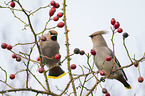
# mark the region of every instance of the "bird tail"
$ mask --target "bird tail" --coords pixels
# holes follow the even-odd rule
[[[55,67],[49,70],[48,78],[56,79],[60,78],[65,75],[66,75],[66,72],[65,72],[58,66]]]
[[[124,85],[126,89],[131,89],[132,87],[126,82],[128,81],[124,79],[123,75],[120,75],[118,79],[116,80],[118,80]]]

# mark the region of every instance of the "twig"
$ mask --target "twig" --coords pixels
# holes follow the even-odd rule
[[[40,7],[34,11],[29,14],[30,15],[34,14],[35,13],[41,9],[46,8],[51,6],[48,5],[44,7]]]
[[[127,55],[129,58],[131,62],[132,64],[133,62],[130,56],[127,48],[125,44],[125,38],[123,38],[123,44],[127,53]]]
[[[37,81],[44,89],[45,91],[46,89],[43,85],[33,73],[28,69],[26,70],[30,72],[30,73]],[[26,67],[27,67],[27,64],[24,62],[23,62]]]
[[[62,63],[69,58],[69,57],[74,55],[74,53],[70,55],[65,57],[64,60],[63,60],[59,63]]]
[[[6,70],[4,70],[0,65],[0,69],[4,71],[5,73],[5,82],[7,82],[7,74]]]
[[[18,88],[16,89],[17,88],[13,89],[5,90],[0,91],[0,93],[14,92],[21,91],[29,91],[38,93],[50,95],[54,96],[58,96],[58,95],[52,92],[46,91],[42,91],[30,88]]]
[[[63,16],[64,23],[65,27],[64,25],[65,31],[66,43],[67,53],[68,59],[67,57],[67,62],[68,66],[69,76],[72,81],[72,85],[74,94],[74,96],[78,95],[77,94],[74,82],[72,79],[73,78],[71,73],[70,64],[70,58],[69,54],[70,56],[69,49],[69,41],[68,34],[69,30],[67,29],[66,16],[66,0],[64,0],[63,3],[63,8],[64,18]]]
[[[27,59],[29,59],[27,63],[27,67],[26,65],[27,69],[26,72],[27,76],[26,83],[26,88],[28,88],[28,85],[29,73],[28,71],[30,62],[30,57],[32,53],[33,49],[35,45],[35,43],[31,48],[29,55],[28,54],[29,58]]]
[[[21,72],[26,71],[26,69],[24,69],[17,71],[15,74],[15,75]]]
[[[115,69],[115,51],[114,44],[115,46],[114,42],[113,38],[114,40],[115,30],[114,28],[113,30],[111,26],[111,29],[113,33],[112,35],[111,42],[112,40],[113,52],[113,58],[114,64],[113,65],[113,69]]]
[[[34,28],[33,30],[32,24],[30,20],[30,15],[27,14],[27,13],[22,6],[19,1],[16,1],[19,5],[24,13],[27,17],[30,28],[34,36],[35,42],[37,46],[38,51],[40,55],[40,65],[43,69],[42,60],[41,53],[40,49],[40,45],[39,47],[37,40],[37,35],[35,33]],[[45,81],[47,86],[47,88],[50,92],[50,90],[47,77],[46,73],[44,72]]]
[[[66,87],[63,91],[59,96],[62,96],[69,87],[71,83],[73,80],[72,78],[68,83]]]
[[[13,87],[8,84],[4,81],[0,80],[0,82],[3,82],[4,83],[11,88],[14,89]]]
[[[27,26],[30,26],[20,18],[17,16],[16,15],[14,12],[14,10],[11,10],[15,18],[16,18]]]

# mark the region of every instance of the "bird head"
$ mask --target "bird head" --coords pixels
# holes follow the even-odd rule
[[[50,30],[46,35],[46,36],[48,40],[57,41],[57,37],[58,33],[54,30]]]
[[[107,46],[107,45],[102,35],[102,34],[106,34],[108,32],[103,30],[101,31],[99,31],[95,32],[88,37],[91,37],[93,44],[93,45],[98,46]]]
[[[103,30],[101,31],[99,31],[95,32],[88,37],[91,37],[92,38],[98,35],[106,34],[108,32]]]

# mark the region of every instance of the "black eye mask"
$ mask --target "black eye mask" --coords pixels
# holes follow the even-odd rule
[[[56,41],[57,39],[57,35],[52,35],[51,40]]]

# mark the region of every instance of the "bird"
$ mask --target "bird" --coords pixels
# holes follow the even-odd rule
[[[115,71],[114,73],[113,70],[121,67],[120,63],[119,62],[116,57],[115,58],[114,56],[115,60],[111,59],[110,61],[105,61],[107,56],[111,56],[111,58],[113,58],[113,54],[112,50],[108,47],[104,38],[103,38],[102,34],[106,34],[108,32],[106,31],[102,30],[100,31],[94,32],[94,33],[90,35],[93,45],[93,49],[96,53],[95,58],[95,62],[94,60],[96,67],[100,70],[104,70],[105,72],[105,76],[109,76],[106,78],[111,79],[115,79],[119,81],[124,85],[126,89],[131,89],[131,87],[127,82],[128,79],[127,78],[124,71],[123,70],[123,69]],[[115,67],[114,65],[115,62]]]
[[[60,59],[55,59],[55,55],[60,53],[59,52],[60,47],[58,42],[57,41],[57,37],[58,33],[54,30],[48,30],[50,31],[46,34],[45,38],[46,36],[46,41],[42,41],[41,39],[40,44],[40,50],[42,57],[42,64],[43,64],[50,68],[48,76],[48,78],[56,79],[60,78],[65,75],[66,75],[66,71],[65,73],[59,65],[60,65]]]

